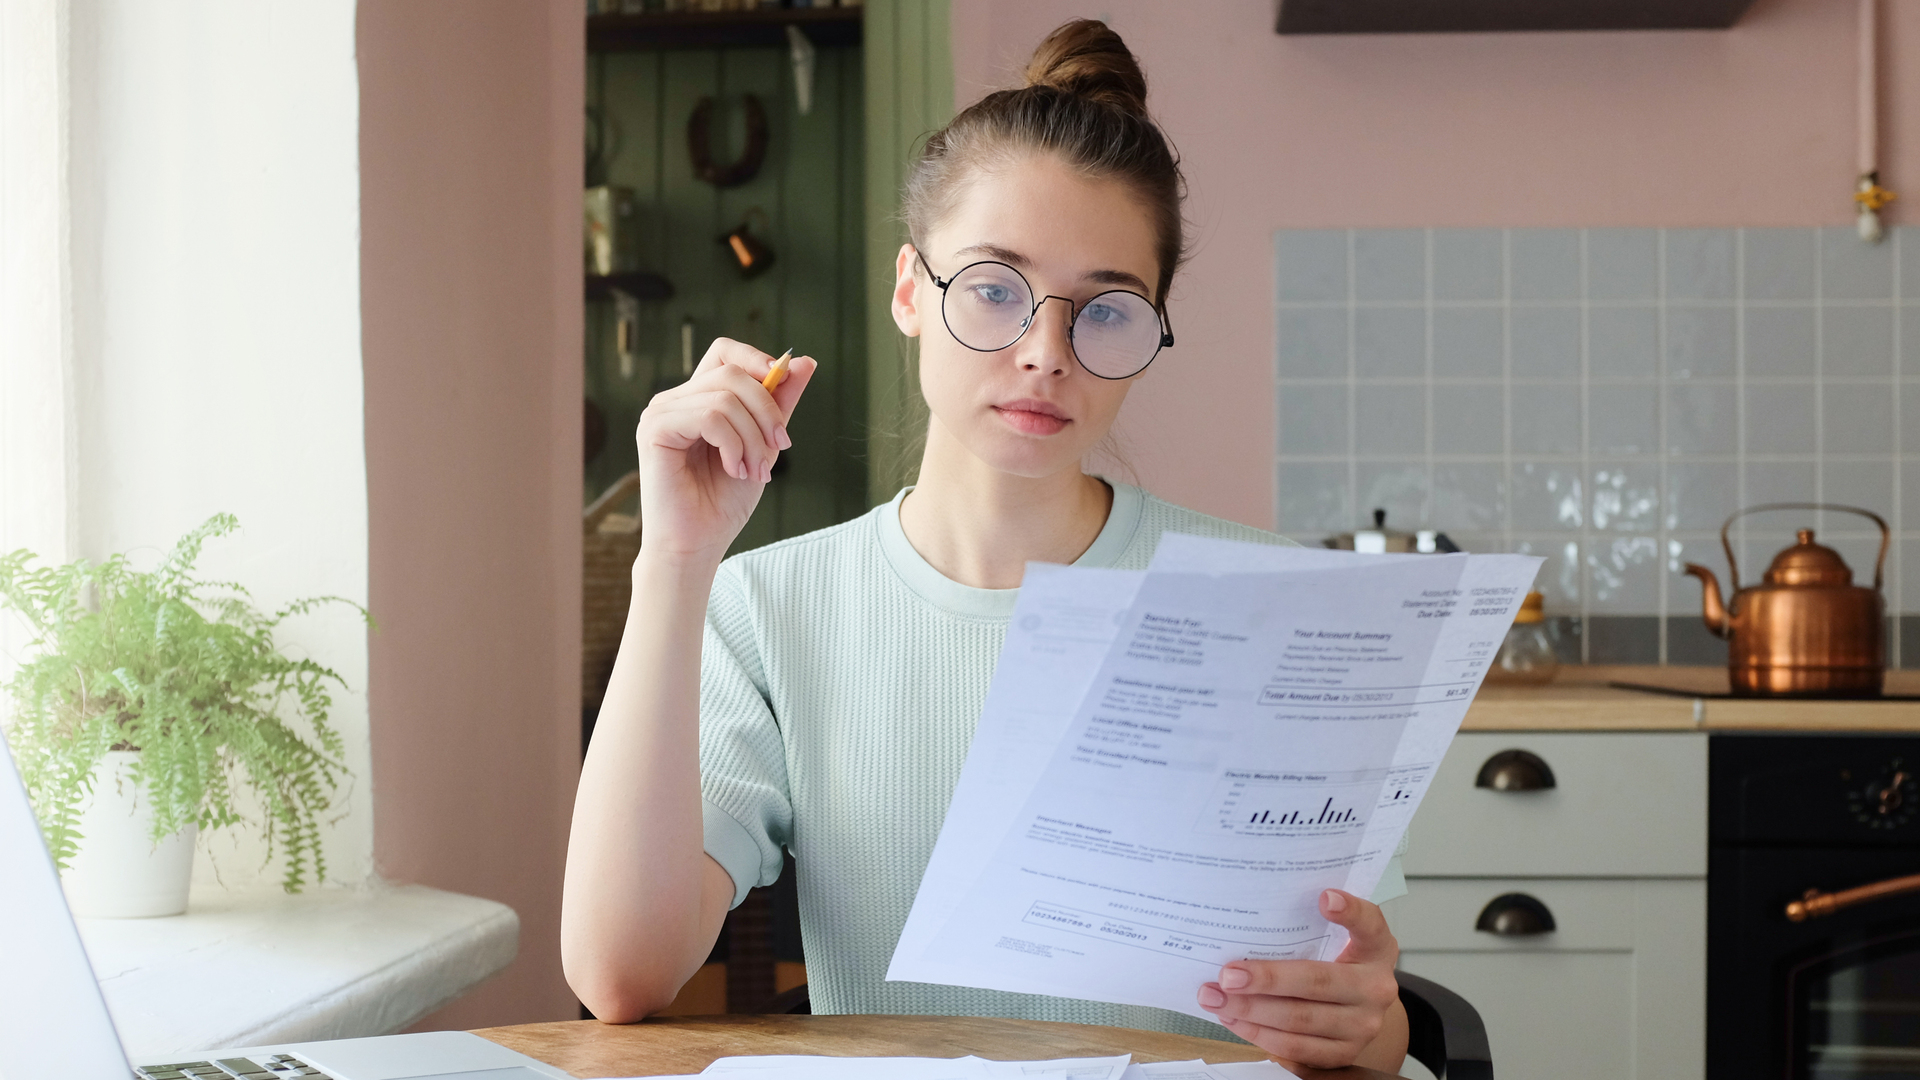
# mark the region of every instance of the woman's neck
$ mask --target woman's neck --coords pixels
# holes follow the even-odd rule
[[[1002,589],[1019,587],[1027,561],[1071,563],[1091,546],[1105,524],[1114,498],[1106,483],[1072,468],[1046,477],[1015,476],[992,468],[962,447],[932,419],[917,485],[900,506],[900,521],[908,540],[926,561],[947,578],[975,588]]]

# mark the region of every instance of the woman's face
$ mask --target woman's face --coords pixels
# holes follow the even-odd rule
[[[994,470],[1038,478],[1080,466],[1081,459],[1106,436],[1133,380],[1096,378],[1076,361],[1068,336],[1071,314],[1058,299],[1044,302],[1031,327],[1011,346],[996,352],[976,352],[955,340],[942,317],[942,291],[929,280],[908,246],[899,257],[892,310],[902,333],[920,338],[920,382],[934,421],[929,440],[950,437]],[[1031,286],[1035,296],[1069,297],[1077,308],[1099,293],[1123,288],[1151,298],[1159,272],[1153,232],[1147,213],[1119,182],[1087,179],[1044,153],[971,177],[956,211],[926,237],[922,254],[934,273],[947,280],[971,263],[992,259],[1015,267]]]

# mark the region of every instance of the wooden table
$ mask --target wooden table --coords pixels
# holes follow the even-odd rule
[[[708,1017],[653,1018],[631,1025],[608,1025],[595,1021],[562,1022],[482,1029],[477,1034],[583,1078],[687,1074],[697,1073],[721,1056],[781,1054],[954,1057],[972,1054],[1001,1061],[1133,1054],[1136,1061],[1205,1059],[1213,1062],[1261,1060],[1266,1056],[1251,1046],[1187,1036],[1110,1027],[1011,1019],[928,1016],[725,1015]],[[1388,1080],[1388,1074],[1357,1067],[1339,1070],[1302,1070],[1307,1080]]]

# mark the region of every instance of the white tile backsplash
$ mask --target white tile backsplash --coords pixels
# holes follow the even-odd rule
[[[1439,528],[1492,548],[1547,555],[1541,582],[1554,615],[1697,617],[1700,588],[1679,573],[1684,560],[1706,561],[1725,577],[1717,531],[1735,508],[1773,501],[1853,503],[1883,514],[1897,532],[1887,571],[1891,607],[1920,615],[1920,287],[1920,227],[1898,227],[1881,246],[1864,246],[1849,228],[1283,230],[1276,235],[1279,529],[1305,541],[1360,526],[1374,507],[1387,508],[1392,526]],[[1735,528],[1744,579],[1751,584],[1797,525],[1814,524],[1868,581],[1875,544],[1871,523],[1791,511]]]

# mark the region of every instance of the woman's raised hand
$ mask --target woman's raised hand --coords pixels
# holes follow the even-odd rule
[[[1371,902],[1331,888],[1321,893],[1320,910],[1328,920],[1348,929],[1351,939],[1335,961],[1238,961],[1225,965],[1217,982],[1202,985],[1198,1004],[1216,1015],[1229,1030],[1281,1060],[1319,1068],[1337,1068],[1356,1063],[1397,1072],[1405,1052],[1405,1021],[1398,1011],[1398,993],[1394,970],[1399,948],[1379,908]],[[1373,1047],[1376,1038],[1392,1046]]]
[[[745,343],[718,337],[686,383],[656,395],[643,411],[637,431],[643,526],[643,554],[708,560],[716,564],[747,522],[780,451],[792,445],[785,426],[818,364],[807,356],[792,359],[788,376],[771,394],[761,384],[775,358]]]

